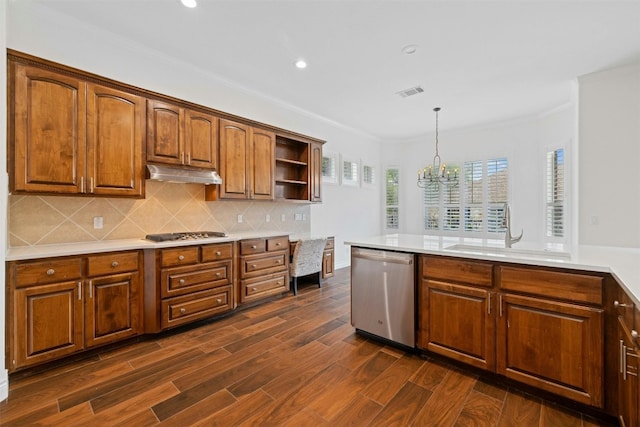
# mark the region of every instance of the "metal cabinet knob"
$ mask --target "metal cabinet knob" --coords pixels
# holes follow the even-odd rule
[[[219,272],[217,272],[216,275],[216,277],[221,277],[221,273]]]
[[[278,259],[277,261],[276,259],[276,263],[279,264],[282,262],[282,261]]]
[[[254,264],[252,266],[253,269],[257,268],[257,266],[258,265]]]
[[[221,252],[219,251],[217,251],[216,254],[216,256],[221,256]]]
[[[276,246],[281,246],[281,243],[280,242],[276,242]]]
[[[178,260],[182,261],[183,259],[184,261],[184,256],[183,255],[179,255]]]
[[[55,274],[55,270],[53,269],[48,269],[46,272],[47,275],[51,275]]]
[[[256,292],[257,290],[254,286],[252,289],[253,292]]]
[[[217,301],[217,304],[221,304],[222,302],[222,300],[220,299],[215,300]]]
[[[112,268],[113,266],[114,268],[119,266],[119,263],[117,261],[113,261],[111,264]]]
[[[637,330],[632,330],[631,333],[632,338],[637,340],[640,335]]]
[[[180,285],[184,285],[185,284],[185,280],[184,279],[180,279],[179,282]]]
[[[253,249],[257,249],[257,246],[256,245],[252,245],[251,248]]]
[[[614,306],[615,308],[619,308],[624,307],[624,308],[628,307],[632,307],[632,305],[631,304],[627,304],[621,303],[620,302],[616,300],[615,302],[614,300]]]
[[[185,308],[181,308],[180,311],[181,314],[185,314],[186,313],[186,309]]]

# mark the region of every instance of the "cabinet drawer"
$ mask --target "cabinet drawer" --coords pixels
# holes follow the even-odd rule
[[[138,252],[127,252],[125,253],[114,253],[101,255],[91,256],[88,257],[88,276],[92,277],[95,276],[134,271],[138,270]]]
[[[199,292],[179,297],[167,299],[162,301],[162,327],[167,328],[172,327],[202,319],[231,310],[233,306],[232,286],[230,286],[208,291]]]
[[[422,256],[422,275],[426,278],[431,278],[488,287],[492,287],[492,264],[482,262],[436,257]]]
[[[333,237],[329,237],[326,242],[325,247],[326,250],[331,249],[333,249],[335,245],[335,241]]]
[[[246,258],[241,258],[241,274],[243,278],[255,272],[265,273],[286,270],[286,265],[285,261],[286,255],[285,253],[278,253],[270,256]]]
[[[161,274],[162,288],[161,292],[163,298],[176,296],[226,285],[230,284],[231,261],[225,261],[227,262],[206,265],[202,264],[197,266],[181,267],[162,270]]]
[[[226,259],[231,259],[232,255],[232,243],[226,243],[224,244],[219,244],[202,246],[201,251],[202,262],[208,262],[221,260]]]
[[[267,239],[267,251],[275,251],[284,250],[288,247],[289,241],[288,237],[286,236],[281,236],[283,237],[279,237],[271,238]]]
[[[569,273],[531,268],[499,266],[499,281],[501,289],[576,302],[602,305],[603,283],[602,277],[581,274]]]
[[[194,264],[194,263],[198,262],[198,258],[199,246],[194,246],[192,247],[184,247],[172,249],[163,249],[161,252],[161,266],[163,267]]]
[[[15,281],[16,287],[22,287],[80,279],[82,274],[82,258],[75,258],[18,263],[15,264]]]
[[[276,274],[249,279],[242,281],[241,291],[242,293],[241,298],[242,302],[258,299],[288,291],[289,289],[288,276],[285,272],[284,273]]]
[[[241,245],[240,251],[241,255],[248,255],[253,254],[262,253],[266,251],[266,239],[251,239],[249,240],[244,240],[240,242],[240,247]]]

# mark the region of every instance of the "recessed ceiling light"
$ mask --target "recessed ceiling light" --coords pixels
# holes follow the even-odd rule
[[[410,44],[412,45],[407,45],[402,48],[402,53],[409,55],[415,53],[417,50],[418,46],[416,45]]]
[[[305,60],[301,59],[300,59],[296,61],[295,66],[299,69],[303,69],[307,67],[307,64]]]
[[[189,8],[194,8],[198,5],[197,4],[196,0],[181,0],[181,3],[185,6]]]

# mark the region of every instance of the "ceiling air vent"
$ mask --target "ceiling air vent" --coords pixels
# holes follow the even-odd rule
[[[404,98],[422,93],[425,92],[423,88],[419,86],[414,87],[397,92],[396,92],[400,97]]]

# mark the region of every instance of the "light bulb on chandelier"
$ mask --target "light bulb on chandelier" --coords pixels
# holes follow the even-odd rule
[[[454,187],[458,184],[458,168],[447,168],[447,165],[441,161],[439,154],[438,127],[438,113],[442,108],[437,107],[433,110],[436,114],[435,144],[436,148],[435,155],[433,159],[433,163],[418,171],[417,187],[424,188],[431,186],[435,186],[444,185]]]

